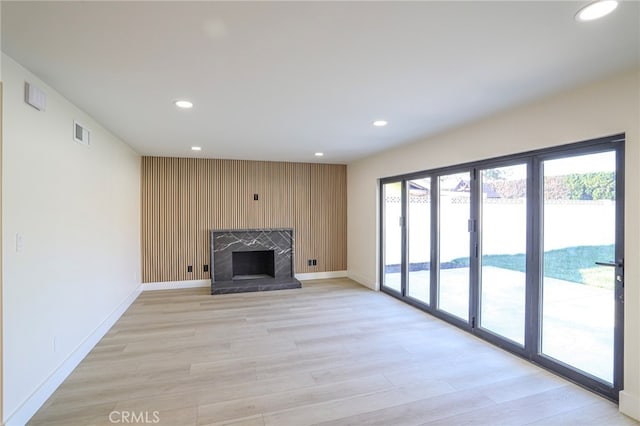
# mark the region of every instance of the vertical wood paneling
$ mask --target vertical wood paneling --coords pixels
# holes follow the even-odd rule
[[[324,218],[326,215],[321,214],[316,210],[328,208],[327,202],[328,196],[325,192],[320,190],[323,184],[322,179],[323,175],[321,165],[310,164],[310,191],[311,195],[310,202],[310,238],[315,240],[314,244],[310,247],[312,250],[311,257],[317,260],[318,264],[310,269],[310,271],[320,271],[324,270],[326,260],[323,256],[326,250],[326,241]]]
[[[310,218],[311,212],[310,199],[312,195],[310,185],[310,164],[299,163],[294,165],[294,177],[293,181],[294,193],[294,217],[295,259],[295,271],[302,274],[311,270],[306,261],[312,258],[313,249],[311,239],[311,222]]]
[[[210,278],[210,271],[204,273],[203,266],[209,264],[208,258],[209,252],[209,230],[215,227],[214,216],[211,212],[215,205],[217,205],[216,196],[220,192],[219,188],[220,178],[218,173],[216,173],[216,161],[195,161],[196,178],[195,185],[197,188],[195,196],[196,200],[196,262],[199,266],[196,274],[194,274],[194,279],[201,279]]]
[[[209,229],[272,228],[293,228],[295,237],[295,269],[296,273],[346,270],[346,166],[336,165],[225,160],[180,159],[175,158],[143,157],[141,178],[142,222],[142,282],[172,281],[210,278],[210,272],[204,272],[203,267],[210,264]],[[317,259],[318,266],[308,267],[306,259]],[[193,272],[187,272],[187,266],[193,266]],[[255,201],[252,194],[259,194],[259,199]]]
[[[333,196],[332,203],[332,207],[328,213],[329,218],[328,227],[334,234],[330,237],[335,243],[327,247],[329,251],[327,255],[330,263],[326,266],[327,270],[347,270],[347,264],[347,170],[345,166],[337,165],[330,165],[331,173],[331,177],[329,186],[330,192]]]
[[[150,263],[154,257],[152,252],[152,248],[150,240],[152,233],[150,229],[153,223],[153,217],[149,217],[148,212],[152,210],[151,203],[151,194],[152,190],[151,179],[151,172],[148,170],[147,174],[141,172],[141,252],[141,272],[142,280],[151,275],[149,268]],[[149,164],[148,169],[152,167]],[[144,165],[144,160],[141,161]]]

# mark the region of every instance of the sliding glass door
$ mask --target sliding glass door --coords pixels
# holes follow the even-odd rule
[[[381,286],[382,290],[493,343],[538,363],[615,400],[622,386],[623,348],[623,236],[624,134],[608,138],[392,178],[381,180]]]
[[[467,322],[469,318],[470,251],[470,241],[469,226],[471,202],[471,176],[469,171],[451,174],[443,175],[438,178],[439,233],[438,246],[438,309],[457,318]]]
[[[383,255],[381,281],[382,287],[397,293],[402,293],[402,282],[403,278],[402,269],[403,246],[402,237],[403,228],[402,223],[403,219],[402,202],[402,191],[403,183],[399,181],[382,184],[382,198],[381,202],[383,223],[382,221],[382,238]]]
[[[525,341],[526,264],[527,240],[527,163],[521,163],[508,166],[480,169],[480,186],[482,194],[479,204],[480,209],[478,231],[479,229],[479,327],[524,347]]]
[[[424,178],[411,179],[407,181],[406,193],[407,201],[407,247],[408,255],[407,288],[406,295],[426,305],[430,303],[431,269],[431,177],[422,177]]]
[[[616,286],[622,286],[623,258],[620,254],[622,248],[617,240],[617,211],[619,204],[617,197],[617,154],[614,149],[602,152],[572,155],[542,161],[542,209],[543,213],[542,224],[541,354],[606,383],[614,384],[616,311]]]

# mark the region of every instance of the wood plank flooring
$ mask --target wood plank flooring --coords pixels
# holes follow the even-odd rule
[[[304,281],[302,289],[210,296],[207,289],[144,292],[31,420],[31,425],[103,425],[144,422],[165,425],[219,425],[258,426],[353,425],[628,425],[639,424],[619,413],[616,405],[388,296],[367,289],[347,279]]]

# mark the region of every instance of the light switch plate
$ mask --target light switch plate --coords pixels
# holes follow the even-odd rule
[[[23,251],[24,245],[24,239],[22,234],[21,233],[17,233],[16,236],[16,253],[20,253]]]

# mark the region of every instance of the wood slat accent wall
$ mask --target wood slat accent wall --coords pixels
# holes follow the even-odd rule
[[[295,273],[346,270],[346,249],[346,165],[231,160],[142,157],[141,179],[142,221],[142,282],[178,281],[210,278],[210,273],[203,270],[204,265],[210,265],[209,234],[210,229],[275,228],[293,228],[295,237]],[[317,266],[308,266],[307,259],[317,259]],[[186,272],[189,265],[193,266],[193,273]],[[254,201],[253,194],[259,194],[259,201]]]

